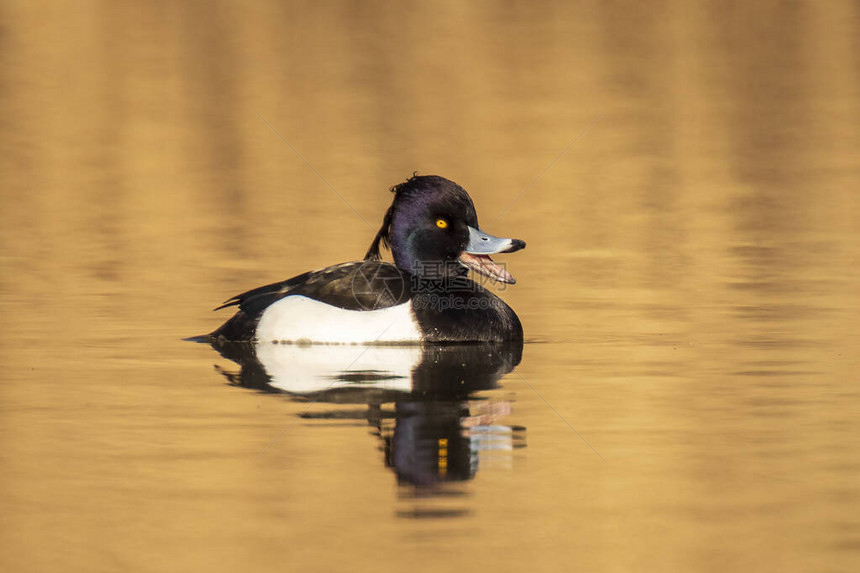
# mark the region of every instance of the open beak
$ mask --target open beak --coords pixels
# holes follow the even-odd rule
[[[509,284],[515,284],[515,280],[507,270],[493,261],[489,255],[499,253],[509,253],[523,249],[526,245],[524,241],[518,239],[502,238],[495,237],[470,226],[469,231],[469,241],[459,259],[462,264],[478,273],[497,281]]]

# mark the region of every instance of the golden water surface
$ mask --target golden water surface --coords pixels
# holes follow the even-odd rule
[[[0,538],[1,571],[860,571],[860,295],[860,8],[856,2],[560,2],[556,3],[46,2],[6,0],[0,8]],[[183,338],[212,330],[231,313],[209,309],[238,292],[315,268],[362,257],[392,197],[386,189],[416,172],[447,176],[470,190],[486,232],[525,239],[528,249],[503,258],[519,282],[500,293],[522,319],[527,340],[519,367],[485,388],[445,402],[364,401],[242,387],[235,363]],[[435,486],[403,475],[415,418],[447,429],[432,439]]]

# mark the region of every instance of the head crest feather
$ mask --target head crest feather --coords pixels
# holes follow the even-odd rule
[[[389,189],[395,196],[391,205],[386,212],[383,219],[382,225],[377,233],[364,257],[365,260],[381,260],[381,254],[380,249],[382,245],[390,250],[390,234],[394,208],[400,193],[419,176],[416,170],[409,179],[402,183],[393,186]]]

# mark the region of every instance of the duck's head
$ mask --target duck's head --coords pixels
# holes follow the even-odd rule
[[[513,284],[515,280],[509,273],[490,258],[491,254],[514,252],[524,248],[526,243],[522,240],[495,237],[480,230],[473,202],[465,190],[454,182],[438,176],[414,176],[408,180],[392,188],[395,197],[385,216],[382,226],[366,255],[365,259],[380,259],[380,244],[390,247],[396,266],[409,273],[420,275],[440,269],[447,273],[452,269],[469,268],[496,281]]]

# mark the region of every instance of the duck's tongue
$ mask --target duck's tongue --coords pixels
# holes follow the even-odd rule
[[[488,255],[463,252],[459,257],[459,261],[469,268],[478,273],[497,281],[509,284],[515,284],[515,280],[507,270],[493,261]]]

